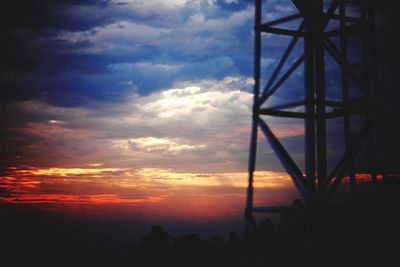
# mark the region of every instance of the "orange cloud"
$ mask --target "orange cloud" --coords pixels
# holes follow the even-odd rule
[[[14,172],[15,174],[20,175],[25,175],[44,176],[42,175],[51,176],[58,176],[79,175],[92,175],[101,174],[107,172],[115,172],[124,171],[124,169],[116,168],[41,168],[43,169],[38,168],[38,169],[16,170]]]
[[[84,195],[62,194],[15,194],[8,197],[0,197],[0,199],[6,202],[21,203],[29,203],[33,204],[46,203],[64,203],[87,204],[128,204],[151,203],[161,202],[164,198],[163,196],[157,196],[140,198],[126,197],[122,197],[118,195],[114,194],[104,194]]]

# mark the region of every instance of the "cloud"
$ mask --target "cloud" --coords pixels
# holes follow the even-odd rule
[[[251,30],[252,10],[248,5],[242,5],[232,12],[216,1],[122,1],[85,2],[81,1],[61,1],[53,2],[46,1],[27,6],[24,22],[7,25],[4,47],[1,51],[2,59],[0,82],[2,88],[1,97],[3,101],[22,101],[39,98],[54,105],[65,106],[81,106],[90,105],[91,101],[120,102],[134,90],[145,95],[171,86],[177,81],[192,79],[220,79],[226,76],[239,75],[248,76],[251,72]],[[16,6],[11,6],[9,12],[16,12]],[[135,85],[134,89],[126,83],[128,81]],[[230,6],[238,3],[225,3]],[[172,66],[176,69],[168,69],[167,66]],[[123,66],[132,66],[127,69]]]
[[[179,81],[169,89],[144,96],[134,93],[118,104],[98,102],[88,107],[59,107],[40,101],[26,101],[13,106],[14,117],[19,119],[17,125],[15,119],[9,122],[5,121],[7,133],[0,141],[7,150],[0,156],[4,159],[8,158],[8,166],[27,166],[64,168],[72,165],[79,166],[95,162],[105,164],[103,168],[139,168],[150,167],[169,168],[190,171],[235,171],[242,170],[246,167],[250,129],[251,107],[253,97],[251,91],[253,83],[251,78],[238,76],[215,80]],[[282,138],[302,135],[302,126],[283,124],[276,123],[273,129]],[[273,157],[272,151],[268,147],[264,156]],[[13,142],[13,150],[7,151],[9,142]],[[266,164],[261,161],[260,166]]]
[[[71,42],[75,37],[77,41],[81,38],[89,41],[94,44],[100,43],[104,43],[108,44],[108,48],[117,45],[121,43],[130,43],[133,45],[148,44],[150,45],[156,43],[162,34],[168,33],[168,29],[165,29],[128,21],[121,21],[115,23],[109,24],[102,27],[96,28],[92,30],[92,34],[89,34],[86,32],[81,33],[81,35],[86,35],[86,38],[82,38],[85,36],[79,36],[79,33],[70,33],[73,35],[68,38]]]
[[[229,90],[224,86],[236,82],[245,88],[251,86],[251,79],[244,79],[244,81],[240,81],[239,78],[233,79],[227,76],[222,82],[211,81],[198,84],[202,87],[196,86],[188,86],[176,89],[166,90],[159,94],[155,94],[149,98],[149,102],[139,105],[139,109],[144,113],[148,114],[152,117],[169,118],[172,120],[179,119],[191,120],[194,123],[200,126],[207,126],[211,127],[215,124],[219,124],[229,116],[242,115],[248,113],[252,97],[251,93],[237,89]]]
[[[178,138],[166,138],[146,137],[141,138],[133,138],[118,140],[114,140],[114,147],[124,150],[143,150],[149,152],[168,153],[176,154],[182,151],[201,149],[206,148],[206,145],[202,144],[196,145],[198,144],[189,144],[185,142]]]
[[[113,0],[110,2],[120,5],[126,6],[131,9],[134,10],[139,13],[144,13],[157,12],[174,9],[181,8],[187,4],[189,2],[200,2],[202,1],[180,0],[170,0],[166,1],[160,0],[150,0],[146,1],[130,0]]]
[[[80,175],[84,174],[85,175],[99,175],[105,173],[119,172],[123,171],[123,169],[115,168],[61,168],[51,167],[53,168],[41,169],[20,170],[16,170],[13,172],[17,175],[24,175],[28,174],[36,176],[61,176]]]

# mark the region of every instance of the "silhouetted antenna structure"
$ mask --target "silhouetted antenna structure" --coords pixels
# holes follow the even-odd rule
[[[368,166],[372,181],[376,180],[377,172],[374,141],[377,94],[377,66],[374,41],[374,10],[371,1],[321,0],[287,0],[286,3],[294,7],[295,13],[269,21],[264,21],[265,13],[261,0],[256,0],[255,4],[254,89],[254,98],[249,160],[249,171],[246,207],[246,233],[250,234],[255,226],[254,213],[282,212],[285,208],[277,207],[253,207],[253,183],[256,166],[256,154],[259,128],[268,141],[308,207],[321,207],[329,204],[343,179],[347,175],[350,179],[350,187],[353,192],[357,189],[353,165],[363,143],[367,145],[369,161]],[[270,128],[264,118],[268,116],[304,119],[305,138],[304,159],[305,157],[304,170],[303,172]],[[292,37],[265,85],[261,84],[262,37],[266,33],[270,36],[280,35]],[[328,120],[342,117],[346,150],[330,174],[327,169],[327,132],[326,125]],[[278,106],[268,106],[269,100],[291,76],[298,72],[300,66],[303,66],[304,87],[303,100],[282,104]],[[337,65],[341,76],[339,89],[342,98],[328,99],[326,93],[327,57]],[[357,51],[361,52],[361,62],[352,62],[349,51],[354,44],[349,43],[351,38],[356,39],[358,43]],[[355,131],[350,117],[355,114],[365,116],[365,122],[361,130]],[[296,21],[300,21],[296,29],[289,29],[285,26]],[[349,93],[353,90],[359,90],[361,97],[355,98]],[[294,48],[302,41],[303,45],[300,52]],[[292,62],[288,60],[290,56],[298,58]],[[297,111],[302,107],[304,111]]]

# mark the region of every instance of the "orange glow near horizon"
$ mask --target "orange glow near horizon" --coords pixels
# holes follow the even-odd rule
[[[24,194],[10,197],[1,197],[0,200],[11,203],[29,203],[33,204],[46,203],[63,203],[86,204],[128,204],[151,203],[156,203],[162,201],[164,197],[163,196],[155,197],[137,198],[139,199],[131,198],[122,198],[121,196],[114,194],[102,194],[84,195],[62,194]]]
[[[66,194],[51,193],[41,194],[42,186],[46,186],[46,191],[50,191],[55,187],[71,186],[76,189],[76,186],[81,186],[84,192],[84,184],[89,184],[93,185],[93,189],[101,189],[102,194],[96,193],[89,190],[82,194],[88,196],[84,198],[83,203],[91,202],[97,203],[109,201],[111,203],[116,202],[118,194],[104,193],[104,191],[113,191],[120,189],[124,189],[124,195],[128,195],[126,190],[132,190],[143,189],[151,191],[152,188],[162,188],[161,192],[167,190],[173,190],[185,187],[196,188],[232,188],[245,189],[247,186],[247,172],[239,172],[204,173],[184,172],[178,172],[171,169],[155,168],[124,169],[122,168],[102,168],[101,164],[98,163],[94,164],[89,164],[90,168],[60,168],[56,167],[44,168],[31,168],[19,169],[15,167],[8,168],[8,176],[0,176],[0,187],[8,191],[10,196],[15,195],[12,197],[3,197],[2,199],[10,202],[14,199],[20,201],[26,200],[31,202],[35,194],[45,196],[46,199],[53,200],[57,200],[58,195],[60,200],[77,200],[82,199],[78,193],[70,192]],[[274,171],[256,171],[254,175],[254,184],[255,188],[259,188],[281,190],[293,186],[290,178],[286,173]],[[357,180],[363,181],[370,179],[370,174],[355,174]],[[160,201],[164,198],[158,196],[152,200]],[[140,202],[133,198],[132,203]],[[378,175],[377,179],[381,179],[381,175]],[[349,177],[345,177],[345,183]],[[131,202],[130,200],[120,202]]]
[[[61,167],[39,168],[23,168],[9,167],[7,176],[0,176],[0,189],[5,193],[0,199],[0,203],[46,205],[60,205],[58,211],[65,212],[65,207],[69,207],[73,213],[85,213],[84,209],[98,207],[96,212],[113,212],[111,206],[128,211],[139,210],[142,215],[148,218],[171,218],[193,220],[212,219],[238,216],[242,213],[247,185],[247,172],[239,172],[207,173],[179,172],[172,169],[154,168],[125,169],[121,168],[108,168],[99,163],[89,164],[87,168],[74,167],[70,168]],[[254,177],[255,194],[254,205],[274,205],[287,204],[298,197],[291,180],[286,173],[273,171],[256,171]],[[356,174],[356,180],[363,181],[370,178],[369,174]],[[348,182],[346,177],[343,182]]]
[[[371,174],[365,173],[356,173],[358,174],[354,174],[355,178],[358,182],[366,182],[371,181]],[[346,176],[342,178],[344,183],[349,183],[350,179],[350,177],[349,176]],[[382,180],[383,179],[383,175],[379,173],[376,175],[376,179],[378,180]]]
[[[52,175],[62,176],[75,175],[80,175],[82,174],[87,175],[100,174],[104,172],[111,172],[122,171],[125,169],[115,168],[46,168],[42,169],[33,169],[21,170],[17,170],[13,171],[18,175],[19,174],[26,175],[24,174],[38,176],[47,175],[45,176]]]
[[[180,172],[171,169],[155,168],[124,169],[120,168],[108,168],[96,163],[84,168],[75,167],[71,168],[52,167],[48,168],[9,168],[7,176],[0,176],[0,188],[7,193],[0,198],[0,202],[12,204],[32,204],[38,207],[45,205],[62,205],[57,209],[64,213],[67,206],[72,212],[85,213],[81,210],[97,208],[99,213],[103,208],[109,212],[112,205],[119,209],[123,208],[127,211],[138,210],[147,218],[172,218],[186,220],[200,220],[239,216],[242,212],[247,183],[247,172],[206,173]],[[291,181],[284,172],[260,171],[255,173],[255,183],[260,193],[267,202],[285,198],[274,195],[274,199],[268,194],[263,194],[264,190],[283,191],[291,186]]]

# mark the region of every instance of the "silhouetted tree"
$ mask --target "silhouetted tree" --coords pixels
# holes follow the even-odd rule
[[[171,255],[172,249],[170,241],[169,236],[164,230],[161,226],[153,226],[148,234],[142,237],[142,241],[138,248],[140,255],[139,253],[140,260],[143,264],[147,264],[149,266],[155,266],[164,262],[171,262]]]

